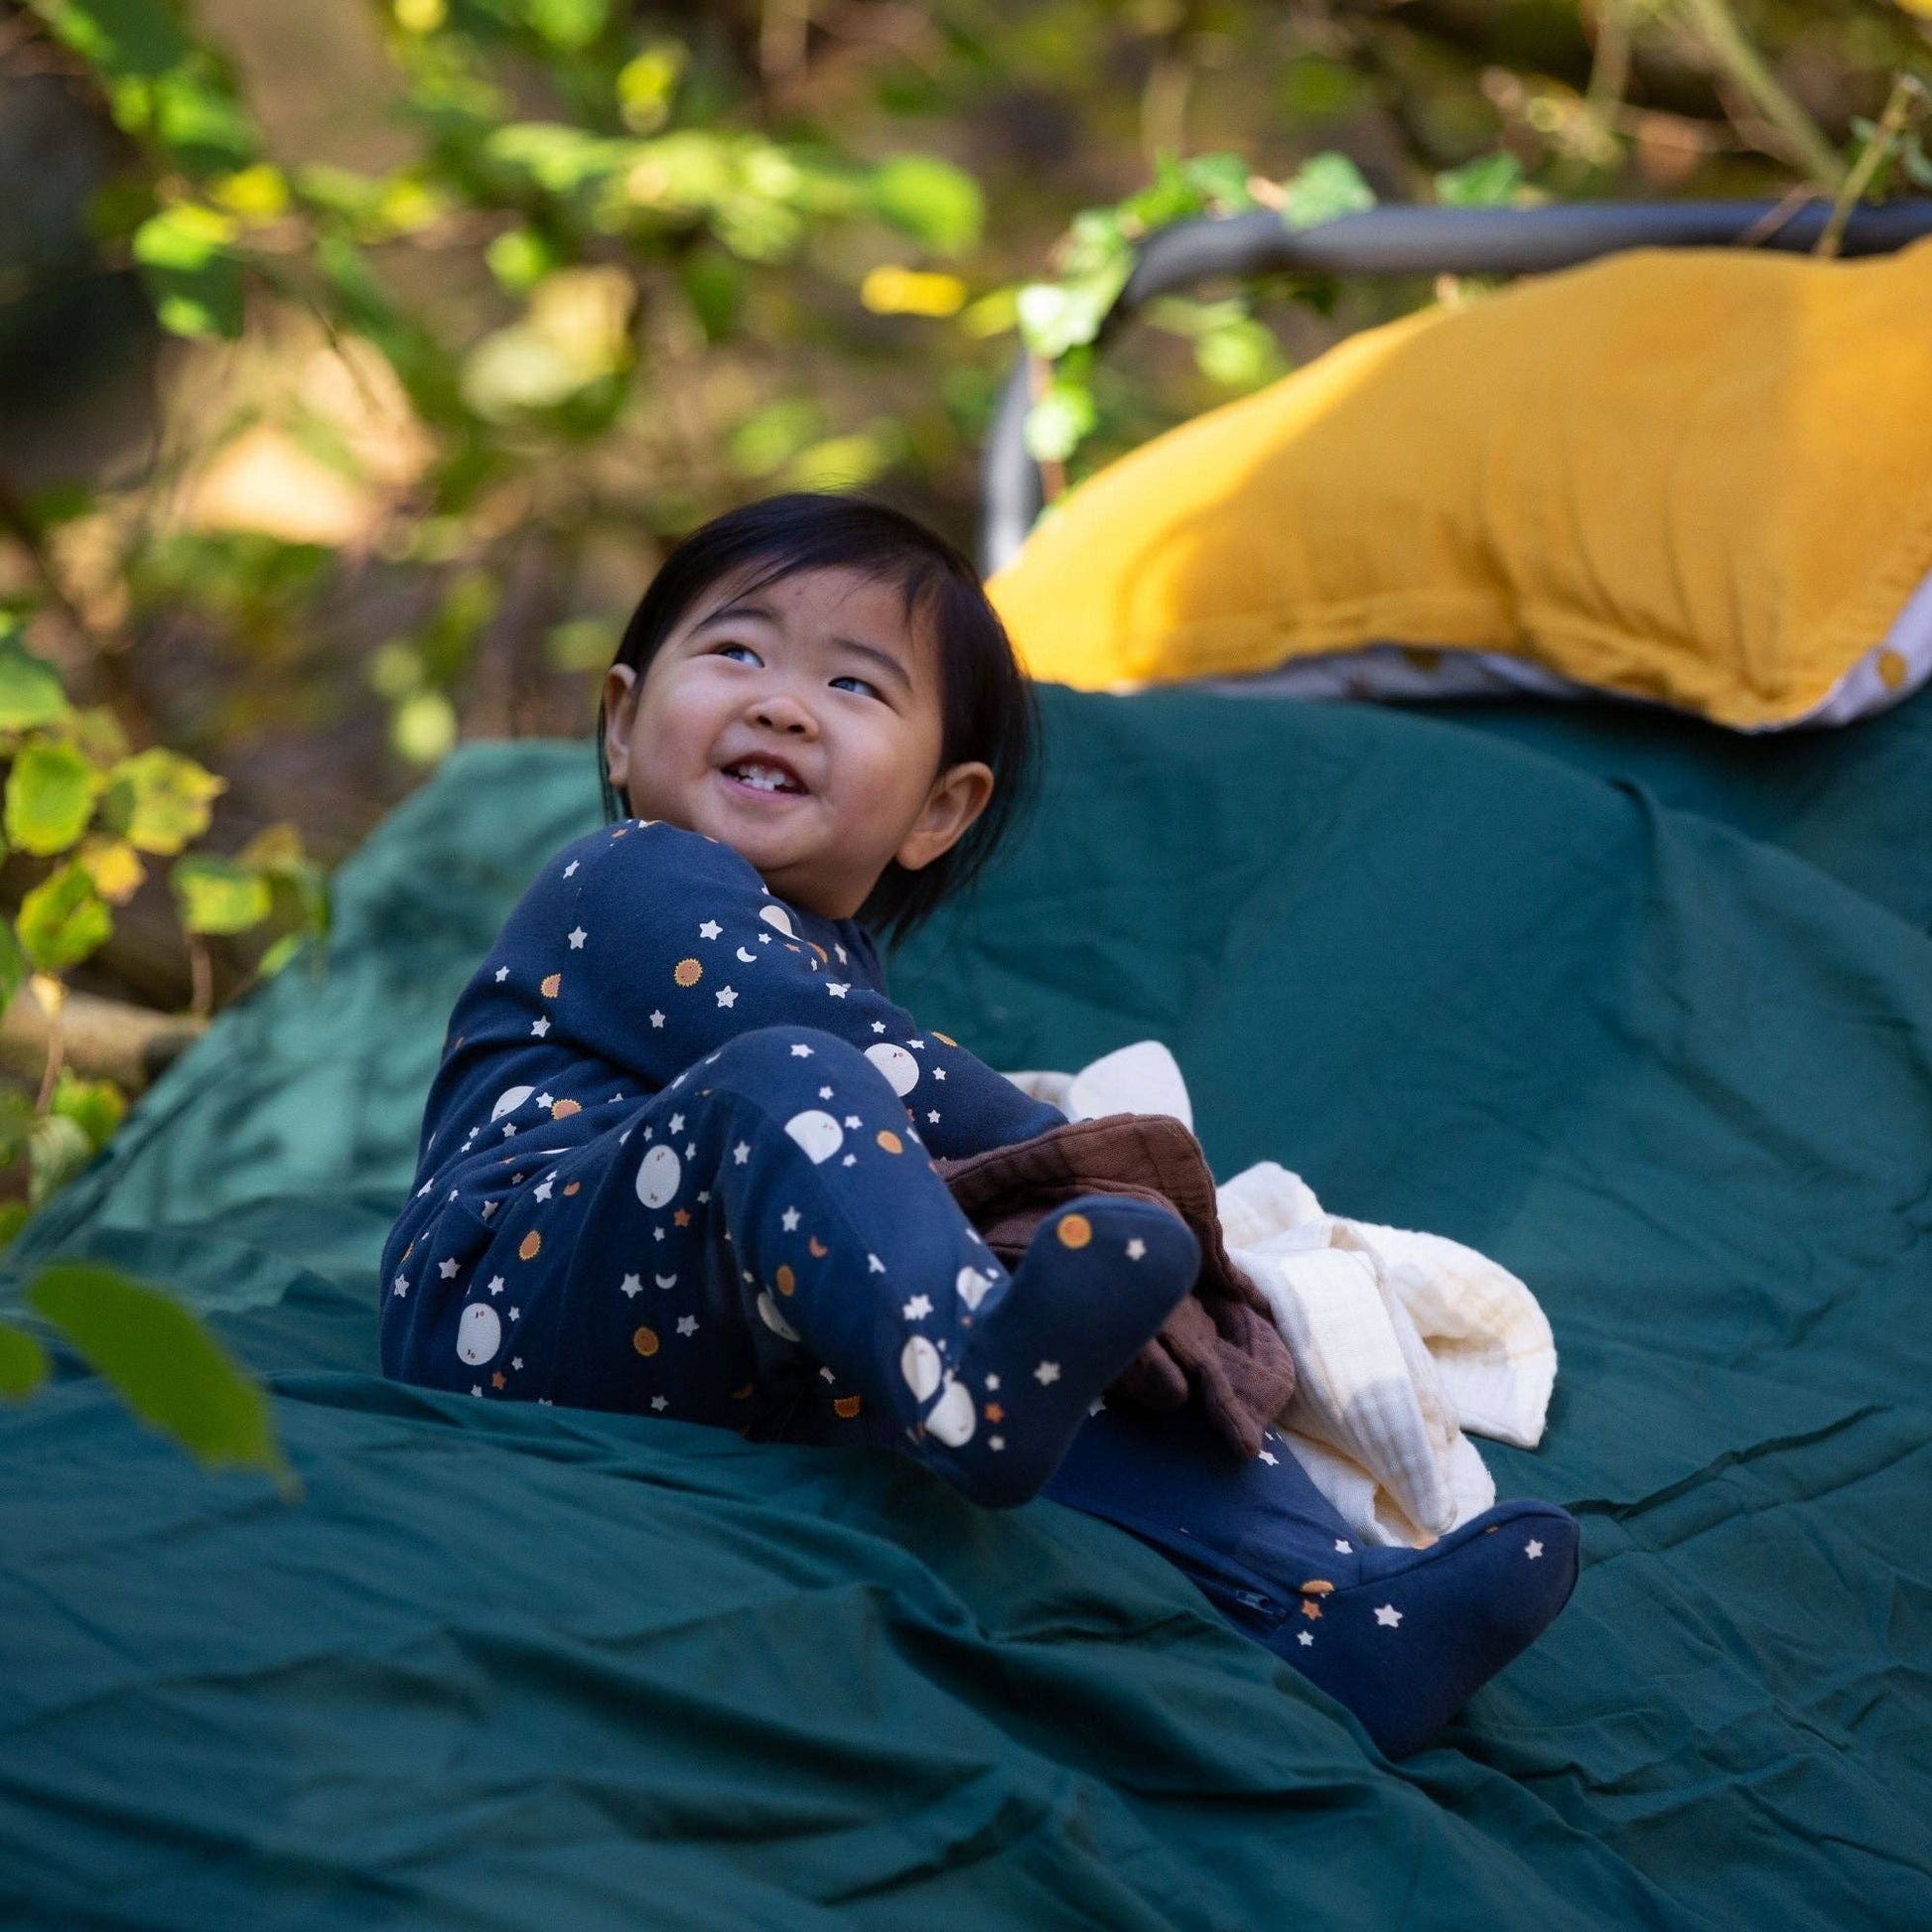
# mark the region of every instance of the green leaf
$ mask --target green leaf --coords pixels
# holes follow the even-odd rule
[[[268,883],[256,871],[215,855],[194,854],[179,860],[170,875],[186,929],[200,933],[233,934],[245,931],[268,916],[272,901]]]
[[[1501,151],[1474,159],[1454,169],[1436,175],[1435,182],[1438,201],[1447,206],[1467,207],[1508,206],[1523,183],[1522,165],[1512,153]]]
[[[1017,317],[1023,342],[1035,353],[1053,360],[1075,347],[1092,342],[1132,271],[1134,255],[1124,244],[1116,260],[1070,281],[1023,285],[1017,297]]]
[[[79,962],[98,948],[113,933],[112,911],[96,891],[86,870],[75,861],[57,869],[25,895],[15,923],[20,942],[33,968],[54,973]]]
[[[174,855],[208,829],[211,800],[227,787],[225,781],[183,755],[156,746],[122,760],[109,769],[103,817],[140,851],[161,855]]]
[[[124,1121],[129,1103],[119,1087],[110,1079],[87,1080],[74,1075],[69,1068],[63,1067],[51,1104],[52,1113],[74,1123],[86,1137],[90,1154],[104,1148]]]
[[[980,189],[970,175],[933,155],[905,154],[890,158],[874,171],[870,187],[870,202],[877,214],[936,253],[961,254],[979,241],[985,210]]]
[[[171,9],[159,0],[36,0],[35,8],[57,37],[99,70],[116,77],[160,75],[179,66],[191,55],[191,45]]]
[[[550,46],[564,53],[580,52],[596,41],[604,31],[609,17],[609,0],[524,0],[523,10],[532,28]]]
[[[56,740],[36,740],[21,748],[7,776],[4,811],[6,833],[13,846],[42,857],[69,849],[78,840],[89,819],[102,781],[96,768],[72,746]]]
[[[1092,393],[1084,382],[1057,375],[1046,391],[1030,409],[1025,424],[1024,438],[1027,451],[1036,462],[1065,461],[1097,424],[1097,410]]]
[[[1311,158],[1285,186],[1284,218],[1294,227],[1309,227],[1348,213],[1374,208],[1377,199],[1353,162],[1339,153],[1324,153]]]
[[[88,1166],[95,1152],[80,1124],[62,1115],[50,1114],[37,1120],[27,1136],[30,1172],[29,1198],[36,1209]]]
[[[29,968],[11,923],[0,916],[0,1013],[4,1013],[26,979]]]
[[[26,650],[16,640],[9,619],[4,633],[0,633],[0,730],[23,730],[50,724],[66,715],[69,707],[59,673],[50,663]]]
[[[238,337],[243,319],[243,286],[241,264],[229,247],[237,229],[232,217],[195,204],[181,204],[158,212],[136,230],[131,247],[155,300],[158,319],[170,332],[187,337]]]
[[[1283,366],[1278,344],[1266,326],[1253,318],[1239,318],[1222,323],[1202,334],[1195,343],[1196,365],[1211,379],[1227,386],[1252,389],[1280,374]]]
[[[260,1386],[241,1372],[202,1324],[173,1298],[107,1268],[88,1263],[56,1262],[38,1271],[27,1292],[27,1305],[56,1327],[84,1362],[114,1387],[137,1417],[170,1436],[205,1465],[254,1468],[271,1475],[290,1494],[295,1483],[275,1436],[271,1412]]]
[[[47,1376],[50,1365],[45,1350],[33,1335],[9,1323],[0,1323],[0,1397],[18,1401],[30,1394]],[[7,1202],[8,1207],[20,1205],[15,1202]]]
[[[32,1210],[26,1200],[12,1199],[0,1203],[0,1249],[4,1249],[14,1239],[31,1215]]]

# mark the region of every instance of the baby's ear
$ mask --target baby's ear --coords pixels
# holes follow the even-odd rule
[[[636,674],[633,666],[614,663],[607,672],[604,693],[605,726],[604,743],[606,765],[613,786],[621,792],[627,778],[629,737],[634,718],[631,707],[636,688]]]
[[[988,764],[975,760],[952,765],[935,780],[918,818],[894,857],[906,870],[917,871],[941,856],[960,839],[984,810],[994,791],[995,776]]]

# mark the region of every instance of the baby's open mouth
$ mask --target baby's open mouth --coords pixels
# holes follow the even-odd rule
[[[736,762],[722,766],[723,774],[744,786],[759,792],[801,794],[807,789],[787,769],[769,761],[755,759]]]

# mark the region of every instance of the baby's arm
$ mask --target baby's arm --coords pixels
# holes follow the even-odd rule
[[[839,975],[848,967],[805,941],[785,906],[767,893],[754,868],[731,847],[670,825],[630,820],[578,841],[552,861],[522,905],[512,955],[521,965],[501,987],[530,1009],[534,1036],[574,1047],[660,1087],[727,1039],[758,1028],[788,1025],[822,1029],[861,1048],[899,1093],[926,1148],[952,1159],[1020,1141],[1065,1123],[1059,1111],[1032,1099],[952,1039],[920,1029],[910,1015],[882,995]]]

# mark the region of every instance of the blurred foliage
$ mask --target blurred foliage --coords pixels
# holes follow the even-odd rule
[[[327,929],[325,868],[465,736],[587,731],[620,627],[668,541],[721,507],[775,487],[879,486],[970,543],[974,452],[1016,351],[1036,358],[1029,443],[1057,486],[1173,421],[1272,379],[1347,331],[1434,298],[1426,283],[1346,286],[1304,276],[1163,298],[1099,359],[1095,338],[1146,234],[1189,215],[1266,207],[1305,225],[1388,200],[1477,206],[1561,197],[1879,193],[1930,183],[1915,97],[1893,82],[1925,62],[1932,10],[1918,0],[754,0],[663,6],[605,0],[0,0],[0,88],[54,116],[92,171],[34,228],[27,150],[0,150],[0,351],[88,286],[139,288],[147,322],[119,339],[123,429],[75,439],[87,385],[41,382],[27,428],[0,438],[0,722],[8,922],[0,928],[0,989],[57,1013],[69,983],[167,1004],[175,982],[137,914],[157,893],[182,954],[178,1000],[207,1013]],[[123,1105],[57,1062],[0,1112],[0,1149],[18,1170],[15,1220],[100,1148]]]

